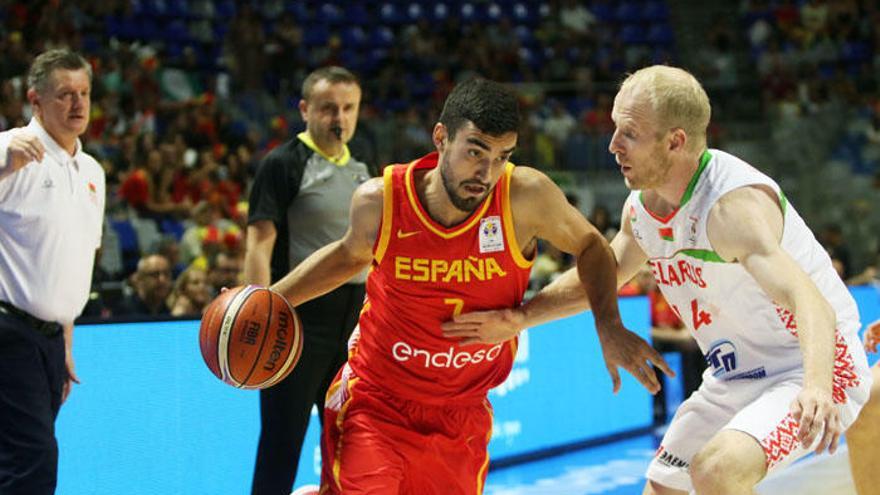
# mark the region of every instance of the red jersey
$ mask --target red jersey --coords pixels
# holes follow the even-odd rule
[[[460,346],[442,335],[440,324],[461,312],[518,307],[527,288],[532,260],[525,260],[516,239],[509,198],[510,179],[514,166],[510,163],[494,188],[468,219],[455,227],[447,228],[432,220],[419,202],[414,183],[414,171],[436,167],[438,154],[432,153],[409,164],[385,167],[383,217],[366,286],[367,297],[350,350],[349,363],[356,376],[396,396],[428,403],[444,402],[453,399],[482,401],[489,389],[502,383],[510,372],[516,350],[516,339],[501,344]]]

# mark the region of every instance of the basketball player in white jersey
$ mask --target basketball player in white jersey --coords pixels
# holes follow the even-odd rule
[[[871,376],[857,332],[860,325],[856,305],[825,252],[774,181],[740,159],[723,151],[706,148],[706,133],[711,111],[708,97],[698,81],[685,70],[664,66],[653,66],[635,72],[622,83],[611,112],[616,128],[609,149],[615,156],[631,194],[624,204],[620,231],[611,243],[617,258],[619,285],[629,280],[648,261],[661,290],[699,344],[708,364],[701,388],[680,406],[648,470],[644,494],[747,494],[769,472],[809,452],[835,451],[840,434],[854,421],[871,388]],[[503,341],[521,329],[586,308],[584,297],[571,273],[566,273],[520,309],[462,315],[446,325],[446,335],[463,343]]]

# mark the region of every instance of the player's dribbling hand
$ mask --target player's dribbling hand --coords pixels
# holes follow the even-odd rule
[[[607,370],[612,379],[614,393],[618,392],[621,386],[621,379],[617,368],[622,367],[632,375],[652,394],[656,394],[661,388],[653,366],[658,368],[669,377],[674,377],[675,374],[660,354],[649,344],[636,334],[623,327],[612,329],[605,329],[599,332],[599,338]]]
[[[864,339],[864,343],[866,351],[874,353],[878,352],[878,344],[880,344],[880,320],[878,320],[870,324],[869,324],[865,332]]]
[[[26,130],[17,130],[13,132],[11,140],[8,146],[4,164],[11,169],[6,172],[13,172],[34,161],[38,162],[42,161],[45,151],[43,144],[34,134]]]
[[[462,314],[454,316],[452,320],[446,322],[441,325],[444,337],[459,340],[459,345],[482,344],[495,344],[507,341],[517,336],[524,328],[524,316],[521,311],[514,309],[505,309],[501,310],[482,311]]]
[[[817,438],[821,439],[816,445],[815,451],[816,455],[827,449],[831,455],[836,451],[839,438],[843,430],[838,411],[833,402],[830,392],[814,387],[805,387],[791,403],[791,413],[794,419],[800,422],[798,434],[798,439],[805,448],[811,447]]]

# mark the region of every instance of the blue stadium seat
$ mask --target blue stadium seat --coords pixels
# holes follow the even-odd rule
[[[160,231],[164,234],[168,234],[173,235],[176,240],[179,241],[181,240],[185,230],[185,227],[183,223],[175,219],[169,218],[164,218],[161,222],[160,227]]]
[[[659,1],[650,1],[642,7],[642,19],[651,22],[664,22],[668,20],[669,14],[668,8],[665,2],[657,0]]]
[[[400,7],[394,3],[385,1],[381,4],[378,9],[379,14],[378,19],[381,22],[388,25],[397,25],[405,22],[406,18]]]
[[[629,23],[641,20],[641,10],[640,5],[630,1],[624,1],[617,6],[614,15],[615,19],[619,22],[624,23]]]
[[[230,19],[236,14],[236,9],[235,0],[216,0],[214,6],[216,14],[219,19]]]
[[[648,30],[646,40],[647,41],[652,44],[665,45],[667,46],[672,44],[674,40],[674,34],[670,26],[664,23],[659,23],[651,26]]]
[[[364,26],[372,23],[372,16],[363,3],[357,2],[349,2],[345,9],[344,19],[347,24],[353,25]]]
[[[167,24],[164,31],[160,31],[164,34],[164,39],[169,42],[178,43],[186,43],[191,41],[188,29],[183,20],[177,19]]]
[[[303,35],[303,43],[306,47],[325,46],[329,38],[329,32],[326,25],[316,23],[304,28]]]
[[[165,0],[166,15],[173,18],[189,18],[189,8],[187,0]]]
[[[386,26],[377,26],[372,31],[370,39],[370,43],[373,47],[380,48],[386,48],[391,46],[394,41],[394,34],[390,27]]]
[[[590,9],[599,22],[611,22],[615,20],[615,11],[611,4],[604,2],[600,2],[602,3],[597,3],[591,6]]]
[[[318,12],[316,20],[321,20],[318,21],[332,25],[338,25],[346,21],[343,11],[336,4],[325,2],[318,7]]]
[[[133,226],[126,218],[122,220],[111,220],[110,222],[119,239],[119,246],[124,255],[127,252],[139,252],[139,248],[137,235]]]
[[[620,40],[625,44],[629,45],[645,43],[646,39],[644,28],[640,25],[635,23],[630,23],[625,25],[624,25],[619,34]]]
[[[506,16],[505,12],[501,5],[497,2],[493,2],[486,5],[485,10],[485,16],[486,20],[492,23],[498,23],[502,17]]]
[[[408,4],[405,8],[405,15],[407,23],[416,23],[421,19],[425,17],[428,6],[425,6],[418,2],[413,2]]]
[[[430,19],[435,22],[438,22],[446,20],[450,14],[450,9],[446,2],[438,1],[431,7],[430,12]]]
[[[352,23],[350,26],[344,29],[341,34],[341,39],[344,47],[351,48],[356,48],[367,43],[368,37],[363,27],[356,23]]]
[[[540,20],[537,8],[530,2],[525,2],[519,1],[512,5],[510,9],[511,16],[515,24],[522,24],[532,26],[537,25]]]
[[[469,1],[464,1],[459,8],[459,17],[466,23],[477,22],[481,23],[484,22],[486,17],[481,4]]]

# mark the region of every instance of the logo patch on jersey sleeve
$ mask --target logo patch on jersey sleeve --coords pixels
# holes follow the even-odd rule
[[[502,230],[502,225],[500,216],[492,216],[481,219],[479,230],[479,247],[480,253],[488,253],[502,251],[504,250],[504,238]]]

